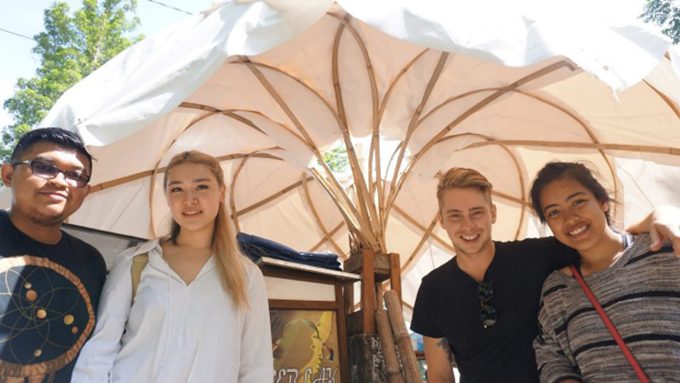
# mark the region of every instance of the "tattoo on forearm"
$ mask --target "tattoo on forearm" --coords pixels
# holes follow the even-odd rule
[[[450,348],[450,346],[447,340],[447,338],[442,338],[438,343],[437,341],[437,346],[442,348],[446,353],[446,354],[448,357],[449,361],[452,361],[452,354]]]

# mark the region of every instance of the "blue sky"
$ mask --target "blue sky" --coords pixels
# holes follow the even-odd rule
[[[8,98],[12,96],[14,86],[20,77],[29,78],[33,77],[38,64],[38,57],[32,54],[31,50],[35,45],[34,41],[2,31],[0,31],[0,46],[3,58],[0,62],[0,105]],[[209,7],[215,0],[138,0],[137,14],[141,20],[141,24],[137,29],[137,34],[151,35],[160,30],[191,15],[158,4],[158,2],[195,14]],[[4,6],[0,16],[0,28],[9,31],[25,36],[32,37],[43,30],[43,11],[56,2],[52,0],[0,0],[0,4]],[[0,128],[12,122],[4,109],[0,107]],[[80,8],[83,0],[62,0],[68,3],[72,11]]]

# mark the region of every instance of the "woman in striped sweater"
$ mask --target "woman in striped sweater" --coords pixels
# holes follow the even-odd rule
[[[662,246],[657,250],[650,250],[650,238],[648,234],[636,236],[618,233],[612,228],[609,215],[610,199],[607,192],[583,164],[577,163],[554,162],[546,165],[538,174],[532,186],[531,195],[533,207],[540,220],[548,225],[559,241],[577,250],[581,256],[577,268],[651,382],[680,382],[680,260],[674,256],[672,246]],[[563,269],[550,275],[544,284],[539,318],[540,332],[534,343],[541,382],[640,382],[636,374],[569,269]]]

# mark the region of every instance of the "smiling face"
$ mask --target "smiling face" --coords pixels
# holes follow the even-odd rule
[[[52,179],[44,179],[33,174],[30,166],[24,164],[12,165],[7,163],[2,166],[3,174],[3,182],[12,189],[12,204],[10,212],[10,216],[14,222],[29,222],[38,226],[58,226],[81,206],[90,189],[89,185],[82,188],[75,187],[66,182],[62,172]],[[48,142],[37,142],[13,162],[28,161],[38,159],[63,171],[81,171],[88,175],[91,174],[89,161],[85,155],[76,151],[64,148],[54,143]]]
[[[225,185],[220,185],[212,171],[207,166],[188,162],[173,167],[167,174],[166,195],[173,218],[180,226],[182,231],[204,231],[212,233],[220,205],[224,200],[226,189]]]
[[[551,182],[542,189],[539,197],[541,209],[550,228],[557,239],[564,244],[582,253],[594,248],[604,239],[610,229],[608,225],[605,213],[609,208],[609,202],[600,202],[590,190],[574,179],[568,178],[562,178]]]
[[[496,207],[491,203],[490,198],[482,191],[475,188],[465,187],[467,188],[449,188],[443,192],[439,217],[442,228],[446,230],[448,235],[457,254],[474,255],[493,250],[491,234],[492,230],[492,225],[496,220]]]

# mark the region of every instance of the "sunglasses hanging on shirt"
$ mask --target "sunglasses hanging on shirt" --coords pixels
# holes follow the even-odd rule
[[[480,281],[477,285],[477,294],[480,301],[481,307],[481,313],[480,315],[482,323],[485,329],[487,329],[495,325],[497,321],[497,313],[494,307],[493,307],[488,303],[493,297],[493,287],[492,282]]]

